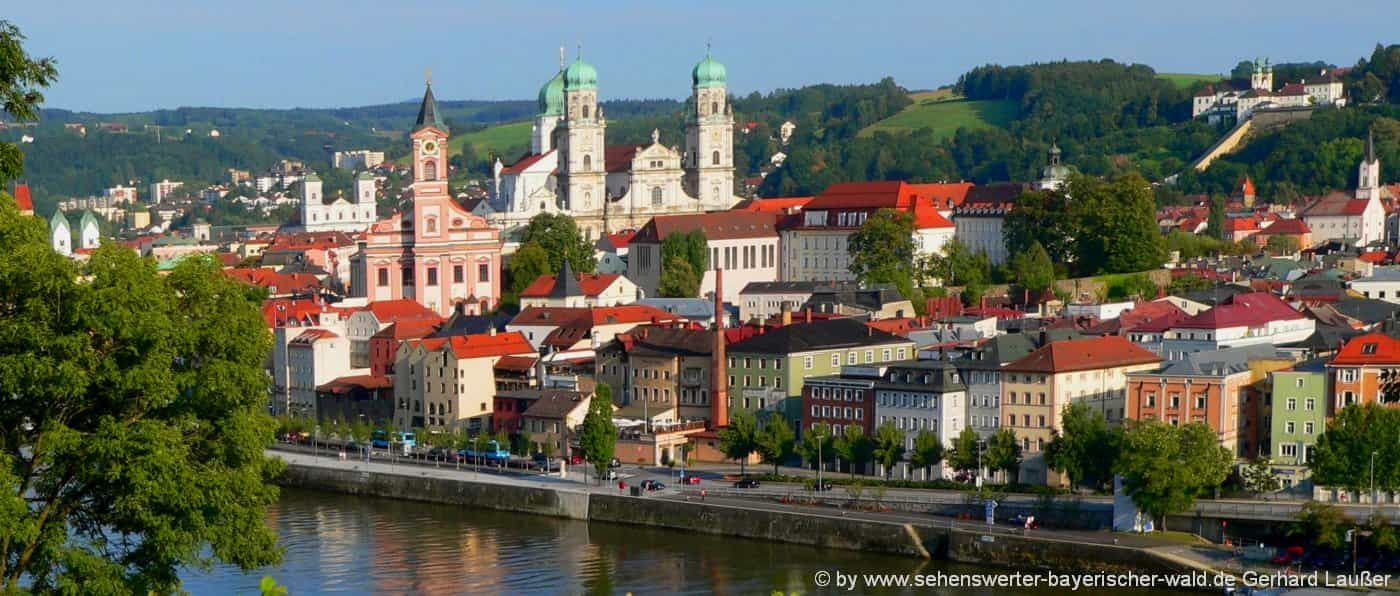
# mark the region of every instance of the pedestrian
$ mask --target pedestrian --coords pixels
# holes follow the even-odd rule
[[[701,495],[702,503],[705,499],[706,495],[706,490],[702,488],[700,492],[700,497]]]
[[[619,479],[618,483],[619,491],[624,493],[625,489],[625,481]]]

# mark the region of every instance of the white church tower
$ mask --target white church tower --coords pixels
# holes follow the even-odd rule
[[[301,211],[303,228],[311,230],[326,222],[322,221],[325,211],[321,208],[323,199],[322,190],[322,180],[313,172],[308,172],[302,181]]]
[[[357,221],[372,223],[376,220],[376,187],[373,175],[366,171],[362,171],[357,176],[354,182],[354,191],[355,203],[354,210],[357,216]]]
[[[100,227],[96,218],[90,210],[85,210],[80,220],[79,227],[79,246],[83,249],[97,249],[100,243]]]
[[[1264,58],[1262,65],[1260,61],[1257,57],[1254,62],[1251,74],[1251,89],[1258,90],[1272,91],[1273,87],[1273,70],[1268,58]]]
[[[600,214],[606,201],[605,131],[606,122],[598,104],[597,75],[596,68],[580,56],[564,70],[564,125],[556,132],[559,154],[560,186],[563,190],[563,208],[575,215]]]
[[[693,96],[686,122],[685,185],[687,192],[698,199],[703,209],[712,210],[728,209],[734,202],[733,130],[734,120],[727,94],[727,75],[725,67],[707,53],[706,57],[695,66],[692,72]]]
[[[65,256],[70,256],[72,253],[72,235],[70,226],[62,211],[56,210],[50,222],[51,245],[54,251]]]
[[[1380,163],[1375,151],[1373,132],[1368,132],[1366,151],[1360,164],[1356,197],[1362,199],[1381,198]]]

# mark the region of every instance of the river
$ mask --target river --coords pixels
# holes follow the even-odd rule
[[[1004,573],[999,568],[985,569],[951,563],[634,527],[285,488],[267,518],[286,550],[281,565],[247,574],[229,566],[217,566],[208,572],[185,572],[185,588],[192,594],[255,594],[262,575],[272,575],[294,595],[325,593],[362,594],[555,594],[559,593],[730,594],[815,593],[814,574],[822,569],[847,573]],[[953,594],[1063,593],[1057,590],[1015,592],[1004,589],[970,590],[950,589],[918,593]]]

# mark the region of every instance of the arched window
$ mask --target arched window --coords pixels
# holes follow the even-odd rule
[[[583,163],[583,171],[591,171],[592,167],[591,156],[589,155],[584,155],[582,165]]]
[[[720,152],[716,150],[712,154],[712,165],[720,165]]]
[[[437,181],[437,167],[435,161],[430,160],[424,162],[424,180],[429,181]]]
[[[718,102],[712,102],[711,106],[711,110],[710,112],[711,114],[715,114],[719,113]]]
[[[590,110],[588,105],[582,105],[582,117],[586,119],[590,117]]]
[[[663,201],[663,191],[661,187],[653,187],[651,191],[651,198],[653,206],[660,206]]]
[[[437,232],[437,221],[435,217],[428,217],[425,222],[426,228],[426,232],[431,234]]]
[[[591,192],[584,192],[584,207],[591,208]]]

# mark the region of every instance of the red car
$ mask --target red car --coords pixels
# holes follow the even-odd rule
[[[700,484],[701,480],[699,476],[691,474],[693,475],[688,475],[682,478],[683,483],[688,484],[696,485]]]
[[[1272,557],[1271,563],[1277,565],[1288,565],[1297,561],[1303,557],[1304,553],[1304,549],[1299,546],[1291,546]]]
[[[570,465],[582,465],[584,462],[583,456],[580,454],[573,454],[569,461]]]

